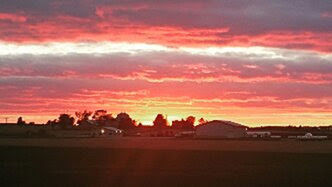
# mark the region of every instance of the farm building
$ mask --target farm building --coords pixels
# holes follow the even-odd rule
[[[246,136],[246,133],[247,127],[240,124],[229,121],[215,120],[214,121],[208,122],[202,125],[199,125],[196,129],[196,137],[199,138],[241,138]]]

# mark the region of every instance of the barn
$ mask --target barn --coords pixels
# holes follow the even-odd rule
[[[229,121],[218,120],[214,120],[201,125],[197,126],[196,131],[196,137],[199,138],[241,138],[246,136],[246,133],[247,127],[237,123]]]

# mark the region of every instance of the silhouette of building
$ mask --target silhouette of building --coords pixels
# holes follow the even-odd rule
[[[229,121],[215,120],[214,120],[201,125],[197,126],[196,131],[196,137],[201,138],[241,138],[246,136],[246,133],[247,127],[240,124]]]

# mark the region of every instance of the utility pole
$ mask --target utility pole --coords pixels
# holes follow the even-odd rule
[[[7,124],[9,118],[8,117],[4,117],[5,121],[5,124]]]

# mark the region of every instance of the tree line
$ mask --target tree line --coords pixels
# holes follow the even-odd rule
[[[68,129],[74,126],[78,126],[83,125],[94,123],[100,126],[115,126],[120,129],[125,130],[143,127],[143,124],[139,123],[135,120],[130,117],[129,114],[122,112],[115,117],[110,113],[103,109],[101,110],[97,110],[93,112],[85,110],[79,112],[75,112],[75,116],[70,116],[72,115],[66,113],[60,114],[58,118],[53,120],[48,120],[46,124],[53,127],[58,127],[64,129]],[[153,128],[165,128],[170,127],[178,129],[185,129],[189,130],[194,128],[194,125],[197,119],[193,116],[188,116],[187,118],[179,120],[174,120],[169,124],[166,116],[162,114],[157,114],[157,115],[153,122]],[[18,117],[17,125],[30,125],[34,123],[27,124],[22,117]],[[199,125],[208,122],[201,117],[198,121]]]

